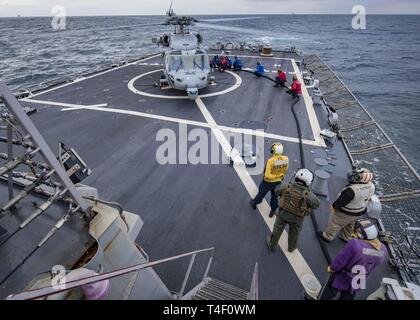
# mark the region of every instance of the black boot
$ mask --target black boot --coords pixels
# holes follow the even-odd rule
[[[268,249],[272,252],[274,252],[276,248],[272,248],[271,245],[271,235],[270,235],[266,237],[266,242]]]
[[[251,199],[250,204],[253,210],[256,210],[257,208],[257,207],[253,199]]]
[[[276,210],[271,210],[269,214],[270,219],[271,218],[276,214]]]

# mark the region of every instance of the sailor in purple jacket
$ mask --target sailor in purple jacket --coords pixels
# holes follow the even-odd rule
[[[341,300],[353,300],[358,290],[366,289],[366,279],[376,267],[383,263],[387,256],[387,250],[384,244],[381,243],[378,238],[378,231],[376,227],[370,220],[364,219],[356,222],[355,227],[355,231],[357,238],[351,239],[336,257],[330,267],[328,267],[328,272],[331,272],[333,278],[330,284],[332,288],[330,292],[335,293],[339,290]]]

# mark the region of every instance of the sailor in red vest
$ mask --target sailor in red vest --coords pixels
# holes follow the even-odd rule
[[[299,100],[299,96],[302,92],[301,88],[301,84],[298,80],[296,75],[294,75],[293,78],[293,82],[289,90],[286,91],[286,93],[290,94],[294,97],[292,98],[298,98]]]
[[[228,60],[227,56],[223,56],[225,55],[221,56],[220,60],[219,71],[224,72],[228,67]]]
[[[277,75],[275,79],[276,83],[274,86],[275,87],[285,87],[285,83],[287,82],[287,77],[285,72],[283,71],[281,67],[280,68],[279,66]]]

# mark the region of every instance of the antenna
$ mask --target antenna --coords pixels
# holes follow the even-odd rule
[[[168,17],[172,17],[174,15],[173,4],[174,0],[172,0],[170,6],[170,7],[166,14]]]

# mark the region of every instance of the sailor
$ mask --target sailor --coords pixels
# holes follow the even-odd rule
[[[231,69],[233,64],[232,59],[228,56],[227,55],[227,60],[228,68]]]
[[[220,57],[220,61],[219,70],[223,72],[224,71],[228,68],[228,60],[227,56],[224,56],[224,55]]]
[[[212,60],[210,64],[211,68],[213,69],[218,68],[219,64],[220,64],[220,60],[218,55],[215,55]]]
[[[333,299],[340,292],[339,300],[353,300],[357,292],[365,288],[366,280],[376,267],[383,263],[386,259],[387,255],[387,251],[385,246],[378,238],[378,231],[375,225],[368,219],[357,220],[354,226],[355,231],[354,236],[338,254],[327,270],[332,275],[332,281],[329,281],[329,290],[324,290],[325,294],[319,298],[322,300]]]
[[[357,220],[366,213],[369,201],[375,192],[375,185],[372,183],[373,175],[368,169],[363,168],[361,169],[354,169],[349,176],[350,185],[343,190],[332,206],[332,211],[326,230],[321,234],[321,238],[328,242],[332,241],[336,236],[339,231],[340,233],[340,239],[346,242],[351,239],[354,223]]]
[[[233,67],[234,71],[241,71],[243,67],[243,63],[242,63],[241,59],[236,56],[234,58]]]
[[[261,77],[264,73],[265,72],[265,68],[263,64],[259,61],[258,60],[256,68],[254,72],[254,73],[257,77]]]
[[[255,210],[257,205],[261,203],[268,192],[271,192],[271,197],[270,206],[271,208],[270,217],[273,217],[278,207],[278,198],[275,193],[275,188],[280,185],[284,178],[287,172],[289,164],[289,160],[287,156],[283,155],[284,148],[281,143],[274,143],[271,147],[271,151],[270,151],[273,156],[267,160],[264,172],[264,176],[262,181],[259,187],[259,191],[256,197],[252,199],[250,203],[252,208]]]
[[[277,71],[277,74],[275,79],[276,83],[274,86],[275,87],[285,87],[285,83],[287,82],[287,78],[286,74],[282,69],[280,66]]]
[[[290,88],[285,92],[292,95],[294,99],[295,98],[299,98],[299,96],[302,92],[301,88],[301,84],[298,80],[296,75],[294,75],[293,78],[293,82]]]
[[[280,210],[276,218],[272,234],[266,238],[268,247],[272,251],[274,251],[281,236],[286,226],[289,225],[288,247],[288,251],[292,252],[296,249],[300,232],[302,228],[305,217],[311,214],[312,210],[318,208],[320,205],[320,200],[309,190],[309,186],[311,185],[314,178],[313,173],[307,169],[301,169],[294,175],[294,182],[282,186],[276,193],[280,198]]]

